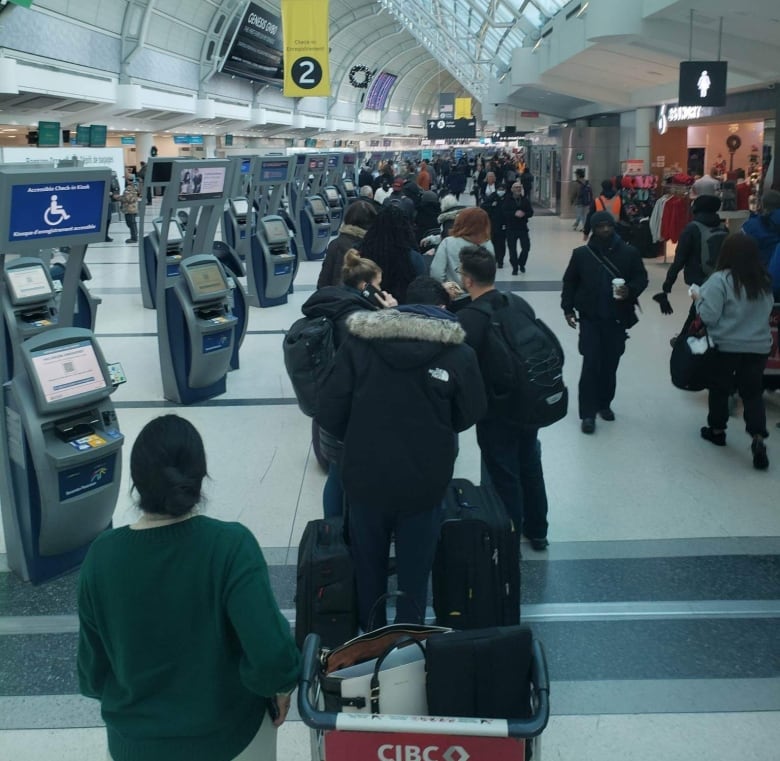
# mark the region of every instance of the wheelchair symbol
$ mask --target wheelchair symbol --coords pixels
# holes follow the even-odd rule
[[[52,195],[50,205],[46,210],[44,214],[44,220],[47,225],[52,226],[57,226],[62,222],[70,219],[70,215],[65,211],[63,207],[58,204],[57,199],[57,195]]]

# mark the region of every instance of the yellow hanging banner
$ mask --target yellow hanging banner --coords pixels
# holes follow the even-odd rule
[[[329,70],[329,0],[281,0],[282,27],[284,48],[283,53],[284,80],[283,91],[284,96],[289,97],[329,96],[331,92]]]
[[[457,97],[455,100],[455,110],[454,119],[472,119],[472,99],[469,97]]]

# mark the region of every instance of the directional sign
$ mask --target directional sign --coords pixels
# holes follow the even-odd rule
[[[476,138],[476,119],[429,119],[427,122],[427,139],[443,139]]]

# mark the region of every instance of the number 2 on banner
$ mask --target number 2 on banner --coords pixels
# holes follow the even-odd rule
[[[296,85],[303,89],[312,89],[319,85],[322,80],[322,68],[319,62],[309,57],[303,57],[296,60],[292,65],[291,72],[291,76]]]

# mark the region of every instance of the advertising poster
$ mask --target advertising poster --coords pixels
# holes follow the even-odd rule
[[[254,3],[250,2],[234,37],[222,68],[223,73],[242,77],[253,81],[272,85],[281,88],[283,79],[282,64],[282,38],[280,17]]]

